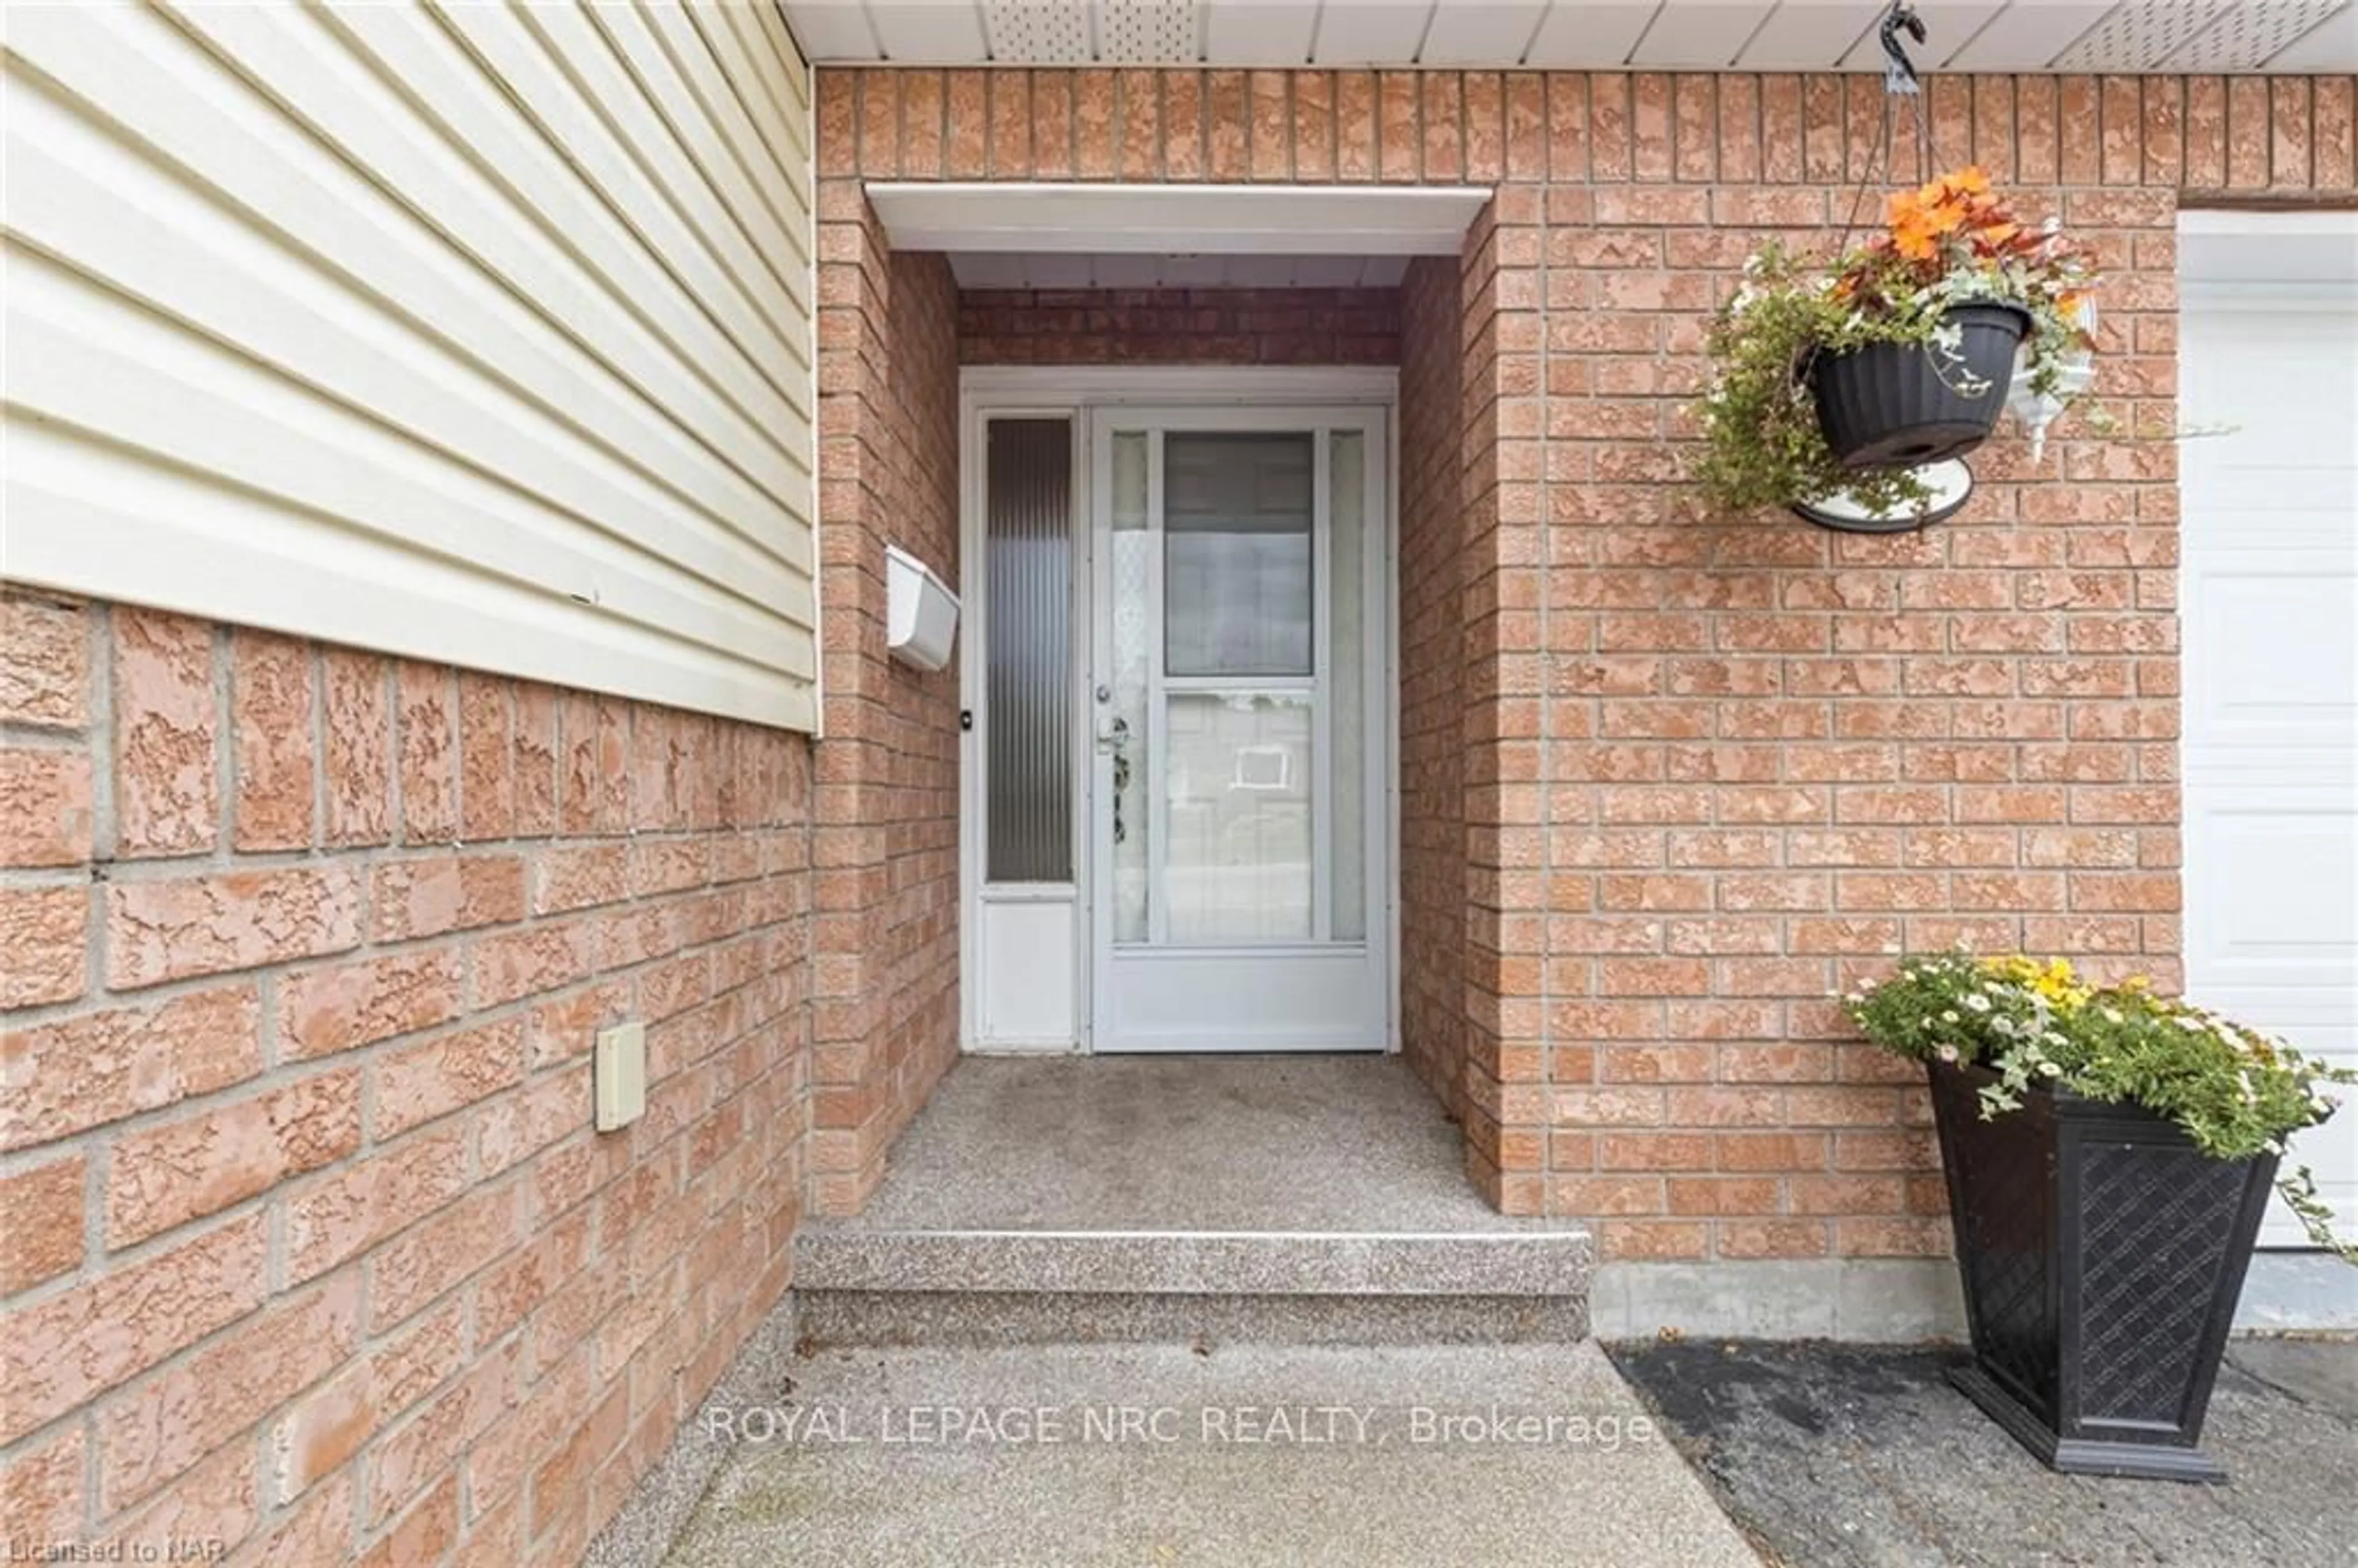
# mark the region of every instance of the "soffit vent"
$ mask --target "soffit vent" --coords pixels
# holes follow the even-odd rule
[[[2166,60],[2169,69],[2200,71],[2236,71],[2255,69],[2319,26],[2338,9],[2345,0],[2267,0],[2259,4],[2234,5]]]
[[[1099,0],[1098,59],[1102,63],[1129,65],[1195,63],[1201,57],[1196,6],[1189,0]]]
[[[1048,65],[1087,65],[1093,59],[1089,8],[1064,0],[986,0],[983,9],[992,59]]]
[[[2115,6],[2052,62],[2057,70],[2147,71],[2189,42],[2224,11],[2263,8],[2257,5],[2232,5],[2224,0],[2133,0]]]

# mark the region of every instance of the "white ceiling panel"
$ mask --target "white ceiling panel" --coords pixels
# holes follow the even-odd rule
[[[1228,282],[1228,269],[1231,262],[1239,259],[1216,254],[1166,254],[1156,258],[1160,286],[1169,287],[1206,287],[1226,286]],[[955,271],[959,258],[953,256],[951,260]]]
[[[1028,287],[1027,256],[1015,253],[961,253],[951,256],[950,261],[957,284],[963,288],[1008,289]]]
[[[1772,0],[1666,0],[1633,49],[1629,61],[1636,66],[1660,68],[1718,69],[1733,65],[1747,42],[1770,14]]]
[[[967,289],[1118,288],[1327,288],[1397,287],[1408,265],[1402,257],[1238,255],[1187,254],[953,252],[947,257],[958,286]]]
[[[993,60],[1040,65],[1087,65],[1095,59],[1091,13],[1086,0],[983,0],[983,16]]]
[[[1910,59],[1922,70],[1933,68],[1955,55],[2005,7],[2006,0],[1942,0],[1923,15],[1928,35],[1922,45],[1904,37],[1900,40]],[[1878,36],[1882,7],[1877,5],[1867,26],[1841,62],[1842,69],[1881,71],[1887,61]]]
[[[1325,66],[1413,64],[1424,38],[1433,7],[1432,0],[1328,0],[1321,8],[1314,46],[1316,61]]]
[[[1625,61],[1660,7],[1656,0],[1556,0],[1534,34],[1526,62],[1536,67],[1617,66]]]
[[[881,57],[863,0],[784,0],[783,8],[790,30],[806,56],[817,60],[841,61],[871,60]]]
[[[1542,0],[1438,0],[1423,45],[1420,62],[1429,67],[1496,66],[1520,62],[1548,7]]]
[[[2053,60],[2057,70],[2070,71],[2149,70],[2190,41],[2229,8],[2247,12],[2275,8],[2230,0],[2123,0]]]
[[[2265,68],[2272,71],[2317,72],[2336,72],[2358,70],[2358,4],[2344,4],[2332,11],[2320,23],[2264,60]]]
[[[1292,0],[1209,0],[1204,8],[1206,57],[1220,63],[1263,65],[1301,65],[1310,60],[1312,39],[1318,22],[1318,6],[1314,3],[1295,3]]]
[[[2115,7],[2115,0],[2012,0],[1978,33],[1953,54],[1934,56],[1946,69],[1985,70],[2042,70]]]
[[[1098,58],[1101,63],[1128,65],[1193,63],[1202,57],[1199,7],[1191,0],[1096,0],[1095,35]]]
[[[897,0],[892,5],[871,5],[870,14],[886,59],[931,64],[979,63],[988,58],[989,50],[979,10],[973,0]]]
[[[817,61],[949,65],[990,61],[1019,65],[1285,65],[1601,69],[1880,70],[1879,0],[781,0],[783,11],[805,51]],[[1908,50],[1923,70],[2135,72],[2158,71],[2343,71],[2358,69],[2358,0],[1921,0],[1930,38]]]
[[[1870,0],[1780,0],[1744,47],[1741,59],[1747,70],[1805,70],[1828,69],[1844,60],[1851,49],[1864,38],[1870,39],[1883,8]]]

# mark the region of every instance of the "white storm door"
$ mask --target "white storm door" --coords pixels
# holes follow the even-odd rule
[[[2255,286],[2218,295],[2190,290],[2180,322],[2183,416],[2197,434],[2181,443],[2186,963],[2192,998],[2344,1066],[2358,1066],[2358,283],[2333,287]],[[2324,1199],[2345,1219],[2358,1213],[2358,1105],[2347,1105],[2336,1118],[2294,1139],[2286,1161],[2311,1166]],[[2272,1206],[2261,1244],[2303,1247],[2306,1234],[2280,1201]]]
[[[1390,1014],[1384,855],[1386,797],[1384,415],[1380,409],[1105,409],[1092,415],[1092,677],[1089,692],[1094,1045],[1099,1051],[1383,1050]]]

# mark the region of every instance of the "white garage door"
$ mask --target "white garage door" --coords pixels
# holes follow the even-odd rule
[[[2186,939],[2189,992],[2197,1000],[2286,1038],[2299,1049],[2358,1066],[2358,227],[2348,215],[2187,214],[2182,229],[2181,410],[2191,435],[2182,443]],[[2308,1162],[2344,1224],[2358,1224],[2358,1103],[2349,1103],[2334,1121],[2297,1140],[2290,1158]],[[2279,1205],[2262,1235],[2263,1245],[2302,1246],[2302,1229]]]

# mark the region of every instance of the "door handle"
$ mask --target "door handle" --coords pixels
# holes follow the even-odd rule
[[[1127,837],[1124,799],[1130,779],[1131,767],[1126,752],[1130,729],[1125,719],[1116,715],[1098,737],[1098,751],[1112,757],[1111,830],[1113,841],[1118,844],[1124,842]]]

